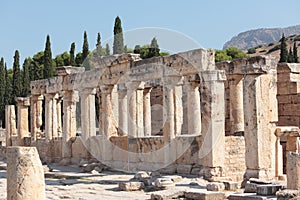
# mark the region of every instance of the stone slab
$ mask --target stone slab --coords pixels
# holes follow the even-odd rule
[[[225,185],[222,183],[212,182],[214,183],[208,183],[207,186],[207,190],[210,191],[223,191],[225,189]]]
[[[270,195],[275,195],[277,191],[278,191],[284,187],[281,185],[258,185],[256,191],[257,195],[269,196]]]
[[[123,182],[119,183],[119,190],[124,191],[137,191],[143,189],[145,187],[143,182]]]
[[[155,192],[151,194],[151,200],[163,200],[174,199],[178,199],[180,197],[184,196],[184,194],[185,190],[181,190],[177,188],[173,188],[173,189],[164,190]]]
[[[225,198],[225,193],[219,192],[215,192],[200,190],[190,190],[185,192],[185,198],[189,200],[224,200]]]
[[[257,195],[254,193],[249,193],[245,194],[233,194],[228,196],[228,200],[258,200],[273,199],[275,200],[277,198],[274,196],[261,196]]]

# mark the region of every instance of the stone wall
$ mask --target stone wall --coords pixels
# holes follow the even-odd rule
[[[243,181],[243,177],[246,169],[245,158],[245,138],[242,136],[226,136],[225,139],[225,167],[226,175],[231,177],[234,181],[238,181],[239,182]]]

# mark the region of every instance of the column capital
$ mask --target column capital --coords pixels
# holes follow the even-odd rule
[[[144,89],[145,83],[146,82],[140,81],[132,81],[134,82],[130,82],[126,83],[126,86],[128,90],[140,90]]]
[[[43,95],[31,95],[30,98],[32,101],[42,101],[44,99]]]
[[[79,91],[79,95],[92,95],[96,94],[96,88],[85,88]]]
[[[20,106],[25,106],[29,107],[30,105],[30,98],[28,97],[16,97],[16,99],[15,99],[19,107]]]
[[[43,95],[45,96],[44,97],[47,99],[55,99],[53,98],[57,99],[59,97],[58,93],[47,93]]]
[[[64,91],[63,96],[63,101],[65,101],[78,102],[79,100],[79,96],[77,91],[73,91],[69,90],[71,91]]]
[[[99,86],[100,90],[100,93],[106,94],[111,93],[114,87],[114,85],[101,85]]]

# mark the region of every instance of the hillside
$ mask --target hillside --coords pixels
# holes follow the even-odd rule
[[[276,57],[279,61],[280,55],[280,43],[278,40],[277,42],[271,43],[270,43],[267,45],[260,45],[252,49],[255,49],[255,53],[251,54],[247,54],[251,57],[261,55],[270,55]],[[294,43],[296,43],[298,55],[300,58],[300,35],[293,35],[291,36],[286,38],[287,48],[289,51],[290,47],[293,48]]]
[[[231,46],[234,46],[240,49],[244,50],[261,45],[265,45],[271,43],[279,41],[282,36],[283,32],[284,33],[286,37],[293,35],[300,35],[300,25],[296,25],[298,26],[292,26],[284,28],[271,28],[257,29],[244,32],[241,33],[236,36],[235,36],[229,41],[224,44],[223,49],[225,49]]]

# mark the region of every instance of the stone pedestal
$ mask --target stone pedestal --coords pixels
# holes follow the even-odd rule
[[[7,147],[12,146],[12,137],[17,135],[16,122],[15,110],[15,106],[13,105],[6,105],[5,108],[5,116],[6,126],[5,124],[6,130],[6,145]]]
[[[81,91],[80,92],[81,112],[81,121],[82,137],[84,141],[87,141],[88,138],[96,135],[96,121],[95,102],[95,98],[96,90],[94,89],[85,89]]]
[[[28,119],[28,108],[30,105],[30,103],[29,98],[24,98],[20,97],[16,99],[18,107],[18,118],[17,122],[18,136],[18,145],[20,146],[24,146],[24,138],[28,136],[29,136],[29,131],[28,124],[29,126]]]
[[[225,136],[225,121],[224,82],[226,79],[224,71],[213,70],[215,71],[203,71],[201,74],[202,78],[201,87],[201,99],[202,121],[202,131],[203,143],[201,148],[199,152],[199,157],[202,163],[201,164],[212,169],[211,172],[215,168],[224,166]],[[217,176],[221,176],[223,174],[214,174]]]
[[[275,151],[276,135],[275,137],[276,122],[278,117],[277,112],[277,104],[276,95],[277,91],[276,82],[276,73],[270,72],[266,74],[258,74],[260,73],[247,74],[244,78],[243,86],[244,94],[244,122],[246,154],[245,153],[247,170],[245,176],[246,179],[252,178],[274,178],[275,174]]]
[[[76,136],[76,102],[78,102],[78,94],[77,92],[69,91],[65,91],[63,97],[63,125],[62,146],[62,157],[65,158],[71,158],[72,154],[72,148],[70,139]]]
[[[7,196],[7,200],[42,200],[46,199],[45,190],[45,184],[43,168],[36,148],[34,147],[8,147],[7,150]]]

